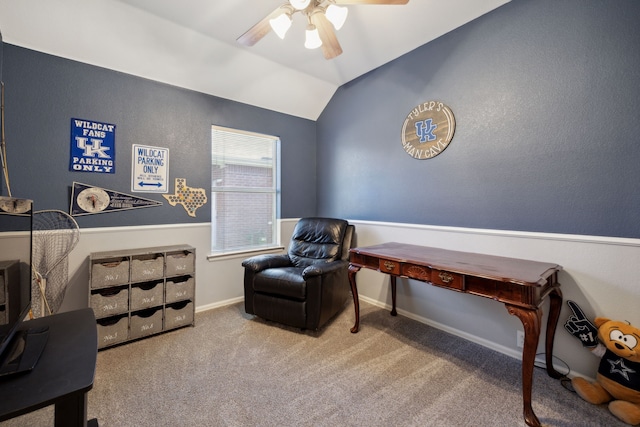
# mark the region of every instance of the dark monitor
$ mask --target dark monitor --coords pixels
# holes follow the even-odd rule
[[[46,343],[47,336],[46,331],[25,329],[20,327],[28,317],[31,306],[32,271],[31,267],[32,251],[33,204],[31,200],[0,196],[0,376],[29,370],[34,367]]]

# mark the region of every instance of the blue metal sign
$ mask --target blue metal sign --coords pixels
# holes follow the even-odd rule
[[[71,138],[70,171],[115,174],[115,125],[81,119],[71,118]]]

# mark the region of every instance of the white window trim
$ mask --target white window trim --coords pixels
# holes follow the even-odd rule
[[[207,256],[207,260],[214,261],[243,257],[265,253],[270,253],[285,252],[286,248],[281,244],[281,233],[279,213],[280,209],[279,203],[280,197],[280,178],[281,158],[280,154],[281,146],[281,141],[279,137],[271,135],[248,131],[216,125],[212,125],[212,129],[218,129],[218,130],[263,138],[272,138],[277,141],[276,146],[276,167],[274,172],[276,173],[275,193],[276,203],[276,211],[274,219],[275,229],[275,241],[273,246],[267,246],[236,250],[237,251],[215,252],[212,251],[212,241],[209,246],[211,252]],[[212,233],[213,221],[210,224],[210,236]],[[271,193],[273,190],[265,190],[264,193]],[[255,188],[247,192],[256,192]],[[235,189],[239,192],[243,192],[242,188],[241,190]]]
[[[229,259],[242,258],[255,255],[275,253],[285,253],[285,246],[273,246],[275,247],[270,247],[251,250],[244,250],[232,252],[228,252],[217,254],[210,254],[206,257],[208,261],[221,261]]]

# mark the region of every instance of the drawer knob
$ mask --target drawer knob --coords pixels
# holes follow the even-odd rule
[[[394,263],[389,261],[385,261],[384,264],[385,268],[389,271],[392,271],[394,269],[395,265]]]
[[[441,279],[443,283],[447,284],[452,282],[454,279],[454,277],[450,274],[446,272],[440,272],[439,274],[439,278]]]

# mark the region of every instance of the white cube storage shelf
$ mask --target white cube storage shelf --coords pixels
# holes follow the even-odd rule
[[[176,245],[128,250],[91,253],[89,258],[90,268],[90,291],[89,302],[95,313],[97,321],[99,349],[194,324],[195,304],[195,248],[187,245]]]

